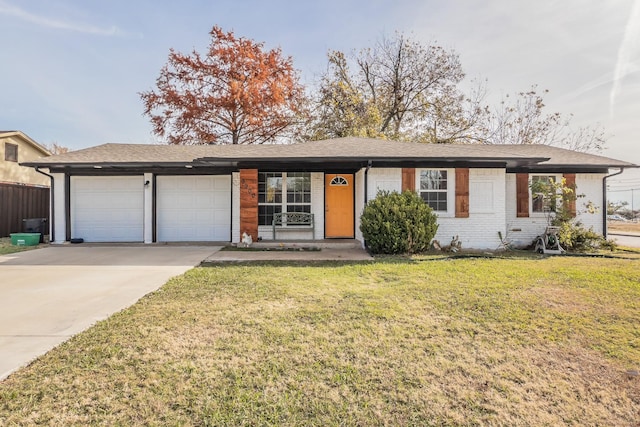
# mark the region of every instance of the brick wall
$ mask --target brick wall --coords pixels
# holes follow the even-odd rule
[[[548,225],[546,214],[532,214],[526,218],[517,218],[516,213],[516,174],[507,174],[506,181],[507,204],[506,209],[506,227],[509,239],[517,246],[527,246],[539,235],[543,233]],[[594,231],[602,234],[602,214],[603,210],[602,191],[602,179],[605,174],[576,174],[576,190],[578,194],[585,194],[585,197],[576,200],[577,219],[583,223],[587,228],[593,227]],[[592,215],[586,212],[585,204],[591,200],[599,209],[598,213]]]
[[[443,245],[449,244],[453,236],[458,235],[464,248],[495,249],[500,246],[499,231],[505,234],[505,173],[504,169],[496,168],[494,169],[469,169],[469,218],[456,218],[454,206],[455,200],[455,174],[453,169],[449,170],[449,204],[451,208],[449,212],[439,214],[438,222],[439,227],[436,237]],[[390,168],[371,168],[368,174],[368,200],[374,198],[378,190],[402,191],[402,169]],[[356,238],[362,240],[362,236],[357,228]],[[362,209],[358,209],[357,225],[359,228],[359,216]],[[420,178],[417,172],[416,180]]]
[[[499,247],[500,243],[498,232],[505,233],[505,169],[469,169],[469,218],[462,218],[439,216],[438,222],[439,226],[436,238],[443,245],[448,245],[451,241],[452,237],[457,235],[462,242],[462,248],[487,249],[495,249]]]

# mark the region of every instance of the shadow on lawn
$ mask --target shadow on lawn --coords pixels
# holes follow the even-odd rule
[[[533,260],[543,261],[550,258],[557,257],[600,258],[613,259],[640,260],[640,251],[622,251],[611,253],[568,253],[560,255],[539,254],[533,251],[519,250],[497,252],[465,251],[455,253],[443,253],[431,252],[413,255],[372,255],[374,259],[365,261],[343,260],[256,260],[230,261],[226,260],[214,261],[206,261],[200,264],[201,267],[235,266],[242,265],[295,267],[299,266],[320,267],[337,267],[353,265],[367,265],[373,262],[380,264],[414,264],[426,262],[449,261],[453,260],[474,259],[519,260]]]

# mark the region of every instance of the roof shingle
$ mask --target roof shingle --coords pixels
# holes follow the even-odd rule
[[[130,165],[139,164],[185,164],[200,161],[237,161],[248,160],[255,161],[282,160],[286,161],[323,160],[354,160],[371,159],[400,160],[404,159],[421,160],[516,160],[520,163],[527,163],[554,166],[587,166],[604,168],[613,167],[638,167],[634,164],[597,155],[582,153],[545,145],[480,145],[428,144],[348,137],[336,139],[290,144],[250,145],[169,145],[107,144],[43,158],[24,164],[31,166],[62,166],[112,164]]]

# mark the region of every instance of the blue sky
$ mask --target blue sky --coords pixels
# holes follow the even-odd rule
[[[42,144],[54,142],[75,149],[111,142],[153,143],[148,119],[142,116],[142,104],[137,93],[152,88],[171,46],[179,51],[204,50],[208,42],[208,31],[215,25],[283,50],[283,54],[292,56],[305,84],[312,85],[326,67],[326,52],[330,49],[349,51],[373,45],[378,38],[398,30],[428,44],[434,41],[457,52],[468,77],[488,79],[489,101],[496,103],[505,94],[528,89],[533,84],[551,91],[547,98],[548,110],[574,115],[574,125],[602,124],[609,137],[605,155],[640,163],[640,0],[567,0],[563,1],[471,0],[315,1],[183,0],[179,2],[140,0],[75,0],[0,0],[0,39],[3,55],[0,79],[4,103],[0,109],[0,129],[20,129]],[[640,174],[625,174],[617,181],[640,188]]]

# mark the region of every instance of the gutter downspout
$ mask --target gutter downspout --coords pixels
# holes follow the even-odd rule
[[[366,167],[364,174],[364,204],[366,205],[367,201],[368,202],[367,198],[368,190],[368,173],[370,169],[372,166],[372,162],[373,161],[369,160]]]
[[[372,161],[368,159],[367,165],[365,169],[364,176],[364,205],[365,207],[368,201],[367,199],[368,189],[368,173],[370,169],[372,166]],[[363,241],[364,249],[369,253],[370,253],[368,247],[367,242],[366,242],[363,237]]]
[[[607,232],[607,193],[606,180],[611,177],[618,175],[624,172],[624,167],[621,167],[619,171],[612,174],[606,175],[603,179],[602,183],[603,203],[604,206],[603,211],[603,238],[607,238],[608,233]]]
[[[54,213],[55,209],[54,198],[54,183],[55,181],[53,176],[40,170],[40,166],[36,166],[35,171],[50,178],[51,185],[50,190],[50,235],[49,242],[55,242],[55,220]]]

